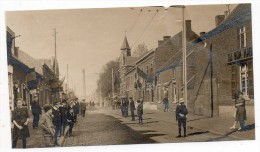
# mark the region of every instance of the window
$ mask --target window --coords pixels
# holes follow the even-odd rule
[[[239,36],[240,44],[240,48],[242,48],[246,47],[246,30],[245,26],[241,26],[239,30]]]
[[[248,68],[246,64],[244,66],[243,64],[240,68],[240,90],[246,95],[248,95]]]
[[[153,72],[153,64],[151,62],[150,71],[152,75]]]
[[[146,73],[149,74],[148,72],[150,71],[148,71],[149,67],[148,65],[146,68]]]

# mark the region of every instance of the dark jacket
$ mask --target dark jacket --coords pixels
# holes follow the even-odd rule
[[[176,120],[183,119],[187,120],[186,119],[186,115],[188,114],[188,109],[187,111],[186,105],[179,105],[181,104],[177,105],[176,110]],[[180,114],[183,114],[184,116],[185,117],[181,117]]]
[[[68,112],[67,115],[67,119],[68,123],[74,123],[75,121],[74,113],[72,113]]]
[[[59,108],[61,117],[62,120],[66,120],[67,119],[67,115],[68,109],[65,105],[64,107],[61,107]]]
[[[55,110],[53,107],[52,112],[52,117],[53,115],[52,119],[53,125],[58,127],[61,126],[61,116],[60,111],[59,109]]]
[[[42,114],[42,111],[40,106],[38,102],[34,101],[31,103],[31,108],[32,114]]]
[[[74,114],[79,114],[79,109],[80,107],[79,102],[76,102],[73,108],[74,112]]]
[[[132,111],[136,110],[134,101],[132,99],[130,102],[130,110]]]

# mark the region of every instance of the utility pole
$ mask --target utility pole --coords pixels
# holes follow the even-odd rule
[[[213,100],[214,102],[213,97],[214,97],[213,94],[213,65],[212,58],[213,60],[212,55],[212,43],[210,46],[210,80],[211,86],[210,84],[211,87],[210,88],[211,92],[210,90],[211,94],[211,117],[213,117],[214,104]]]
[[[68,91],[69,85],[68,82],[68,77],[69,79],[68,72],[68,63],[67,66],[67,79],[66,92],[67,95]]]
[[[186,102],[186,106],[188,107],[187,96],[187,70],[186,55],[186,28],[185,13],[185,6],[182,6],[182,20],[183,24],[182,27],[183,25],[182,29],[183,27],[182,37],[182,41],[183,57],[183,77],[184,93],[184,101]]]
[[[83,94],[84,92],[83,96],[84,94],[84,98],[86,101],[86,88],[85,75],[85,69],[83,69],[83,92],[84,90]]]
[[[112,69],[112,98],[114,102],[114,76],[113,67]]]

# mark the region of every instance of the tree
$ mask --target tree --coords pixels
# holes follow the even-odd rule
[[[102,98],[103,98],[107,97],[112,96],[112,70],[113,68],[114,78],[114,90],[116,93],[119,89],[119,85],[117,83],[115,84],[117,76],[117,75],[119,68],[119,60],[114,60],[116,61],[110,61],[104,65],[103,70],[99,75],[99,78],[97,82],[97,90],[96,90],[99,95],[100,88],[100,86],[102,91],[101,94]]]
[[[146,44],[144,43],[140,43],[142,44],[138,44],[134,50],[133,52],[133,56],[135,57],[139,57],[143,55],[148,52],[148,48]]]

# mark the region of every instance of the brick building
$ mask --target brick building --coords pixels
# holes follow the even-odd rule
[[[232,113],[231,107],[234,105],[234,94],[236,90],[241,90],[248,98],[248,104],[252,104],[254,99],[253,63],[252,46],[252,34],[251,11],[251,4],[240,4],[229,14],[216,16],[215,20],[216,22],[216,28],[202,35],[192,43],[195,45],[193,46],[196,59],[194,63],[196,76],[195,87],[190,94],[193,98],[190,102],[194,105],[194,112],[198,114],[210,115],[213,108],[213,114],[215,115]],[[249,115],[253,116],[253,107],[247,111]],[[212,44],[212,59],[210,56],[210,47]],[[210,74],[212,70],[212,86],[211,84]],[[211,107],[211,103],[213,100],[213,107]],[[211,67],[210,61],[212,61],[212,69]],[[211,97],[211,92],[213,93]]]

